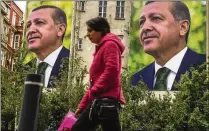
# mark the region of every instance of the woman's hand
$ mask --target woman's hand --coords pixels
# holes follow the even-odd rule
[[[81,111],[82,110],[78,109],[75,111],[75,115],[76,117],[80,115]]]
[[[72,131],[68,128],[64,128],[63,131]]]

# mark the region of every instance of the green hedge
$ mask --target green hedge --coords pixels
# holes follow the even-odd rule
[[[174,99],[169,91],[167,95],[162,95],[158,98],[153,91],[147,91],[147,86],[143,82],[139,82],[138,86],[134,87],[130,86],[130,77],[128,73],[124,73],[122,77],[123,87],[124,92],[127,103],[121,113],[121,117],[122,127],[124,131],[208,131],[209,129],[209,76],[209,72],[204,69],[204,65],[197,70],[193,68],[191,70],[191,77],[189,77],[189,72],[182,76],[180,82],[175,84],[179,91],[174,93],[175,97]],[[200,73],[199,70],[203,70]]]
[[[198,131],[208,131],[209,127],[209,77],[209,72],[203,68],[201,72],[198,72],[198,70],[192,69],[191,77],[188,77],[188,73],[182,76],[180,82],[175,84],[179,91],[180,92],[175,93],[175,98],[172,98],[171,94],[166,95],[156,98],[154,92],[149,92],[146,85],[141,81],[136,87],[130,86],[131,75],[128,71],[124,71],[121,76],[123,90],[126,101],[125,107],[120,112],[122,130],[125,131]],[[38,131],[51,131],[56,130],[63,118],[69,110],[75,111],[83,95],[89,84],[84,82],[84,78],[88,75],[86,67],[83,64],[82,58],[78,58],[70,61],[70,67],[66,66],[66,68],[69,68],[69,72],[63,72],[59,75],[63,78],[56,80],[56,88],[50,90],[44,89],[41,98],[41,102],[38,121]],[[19,117],[24,87],[24,82],[26,74],[34,71],[36,69],[32,69],[28,72],[24,72],[24,66],[21,58],[26,55],[21,55],[18,62],[16,64],[16,71],[12,72],[4,69],[2,69],[1,74],[2,82],[1,80],[2,87],[1,89],[2,97],[1,101],[2,105],[2,119],[1,121],[2,129],[14,127],[15,120],[17,126]],[[98,128],[97,130],[99,131],[102,129]]]

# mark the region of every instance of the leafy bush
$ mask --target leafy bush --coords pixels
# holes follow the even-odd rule
[[[122,75],[122,79],[123,89],[125,96],[127,102],[124,109],[122,109],[121,113],[121,117],[122,129],[125,131],[187,131],[208,131],[209,127],[209,71],[203,68],[204,66],[199,68],[203,71],[199,72],[200,69],[195,70],[193,67],[191,70],[191,74],[187,73],[182,76],[180,82],[175,84],[179,91],[175,93],[175,98],[172,98],[171,92],[166,95],[161,95],[158,99],[155,94],[155,93],[147,90],[147,86],[141,81],[137,86],[134,87],[130,85],[131,76],[126,72]]]
[[[56,131],[58,128],[62,120],[69,110],[73,111],[74,112],[77,108],[78,104],[83,96],[84,92],[84,89],[88,87],[88,83],[84,84],[83,80],[87,74],[87,70],[85,66],[81,65],[83,64],[83,60],[81,58],[77,58],[75,59],[70,61],[70,65],[68,68],[68,60],[63,60],[67,63],[62,65],[64,66],[63,71],[58,75],[62,77],[60,79],[56,79],[54,78],[56,88],[50,89],[44,88],[43,90],[41,102],[40,107],[38,122],[38,130],[41,131],[45,130],[48,131]],[[69,68],[69,72],[68,72],[64,69]]]
[[[83,95],[84,89],[88,87],[88,83],[84,84],[83,79],[87,75],[87,71],[86,66],[83,66],[83,61],[80,57],[75,59],[70,61],[70,67],[68,67],[68,59],[63,61],[67,63],[63,65],[63,72],[60,73],[61,78],[59,79],[54,78],[55,86],[56,88],[51,89],[45,88],[42,90],[40,106],[38,117],[38,131],[56,131],[59,126],[61,121],[69,110],[74,112]],[[2,80],[1,83],[2,87],[1,89],[2,97],[1,101],[2,105],[1,112],[2,118],[1,123],[2,127],[0,128],[3,130],[14,130],[18,123],[21,107],[24,89],[24,85],[25,79],[27,74],[35,72],[36,68],[29,68],[23,64],[25,58],[28,51],[25,47],[16,54],[18,59],[15,65],[15,71],[10,71],[6,69],[2,68],[1,72],[1,76]],[[66,71],[66,68],[69,68],[69,72]]]
[[[167,95],[162,95],[157,98],[154,92],[148,91],[147,87],[141,80],[137,86],[131,86],[131,75],[128,71],[124,71],[121,76],[123,90],[126,101],[125,107],[121,110],[120,114],[122,130],[125,131],[195,131],[208,131],[209,127],[209,71],[201,68],[201,72],[192,68],[191,70],[191,74],[187,73],[181,77],[180,82],[175,84],[179,91],[175,93],[175,97],[174,99],[169,91]],[[38,122],[38,131],[56,131],[63,118],[69,110],[75,111],[79,103],[82,98],[86,88],[88,87],[89,83],[84,82],[84,78],[88,74],[86,68],[83,64],[83,60],[81,58],[77,58],[69,62],[70,67],[66,66],[69,64],[64,64],[64,68],[69,68],[68,72],[64,71],[60,73],[61,79],[54,79],[56,88],[50,89],[44,88],[42,93],[39,113]],[[18,60],[15,66],[16,70],[12,72],[2,68],[1,72],[2,86],[1,90],[2,96],[1,102],[2,104],[1,116],[2,115],[1,125],[3,130],[8,127],[8,123],[14,123],[18,124],[21,104],[23,93],[25,77],[27,74],[35,71],[35,69],[31,69],[27,71],[24,70],[25,66],[23,62],[26,52],[21,50],[19,54]],[[97,131],[101,130],[99,127]]]
[[[23,94],[24,84],[26,74],[30,72],[32,70],[25,71],[24,69],[23,62],[26,55],[28,51],[24,48],[23,48],[14,54],[14,57],[18,58],[17,59],[14,68],[16,70],[12,71],[8,70],[5,68],[1,68],[1,127],[2,131],[7,130],[14,130],[15,128],[15,123],[18,121],[20,106]]]

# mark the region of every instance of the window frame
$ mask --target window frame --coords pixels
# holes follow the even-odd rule
[[[19,33],[18,35],[17,33],[15,36],[14,34],[14,39],[13,46],[14,44],[13,48],[16,49],[19,47],[20,37]],[[17,40],[16,42],[16,37],[18,37]]]
[[[107,15],[107,0],[99,0],[98,3],[99,1],[98,10],[99,8],[98,14],[99,12],[98,16],[103,17],[105,17],[106,19]],[[100,10],[101,10],[101,11],[100,12]]]
[[[9,42],[10,47],[13,47],[14,39],[14,33],[15,32],[11,31],[10,40],[10,44]]]
[[[79,38],[77,44],[77,50],[82,51],[83,50],[82,46],[83,48],[83,39],[81,38]]]
[[[123,0],[120,0],[116,1],[116,8],[115,19],[124,20],[125,18],[125,1]],[[119,4],[118,5],[118,3],[119,3]],[[122,3],[123,3],[123,4],[122,5]],[[118,10],[119,10],[119,11],[118,12]]]
[[[12,25],[15,26],[16,24],[16,14],[17,13],[13,12],[12,19]]]
[[[4,68],[5,62],[5,57],[6,51],[5,53],[4,49],[1,49],[1,66],[3,66]]]
[[[78,10],[81,12],[85,12],[85,1],[79,1],[79,5]]]

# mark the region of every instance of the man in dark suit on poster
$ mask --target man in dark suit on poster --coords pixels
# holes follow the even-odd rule
[[[52,77],[58,77],[59,74],[62,69],[63,65],[63,58],[64,58],[68,59],[65,61],[68,61],[70,52],[62,44],[64,36],[67,26],[67,21],[65,12],[59,8],[55,6],[47,5],[42,5],[44,6],[35,7],[37,8],[33,9],[28,18],[28,20],[26,24],[26,37],[28,44],[28,49],[36,54],[37,58],[32,60],[28,65],[32,65],[32,63],[35,63],[35,65],[42,65],[42,71],[44,72],[39,72],[44,75],[45,79],[44,80],[44,86],[49,88],[53,87]]]
[[[157,90],[161,91],[168,90],[176,90],[173,86],[174,81],[179,81],[181,75],[188,71],[192,66],[196,67],[206,61],[206,55],[196,53],[187,47],[187,42],[189,34],[190,26],[191,22],[190,13],[188,8],[183,2],[179,1],[168,2],[148,1],[143,8],[141,14],[139,21],[140,31],[140,41],[146,54],[147,53],[154,57],[155,61],[143,69],[133,75],[132,80],[132,85],[136,85],[141,80],[143,80],[150,90]]]

